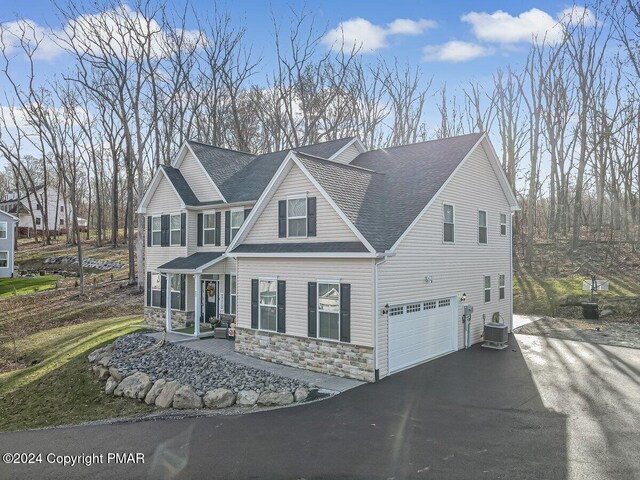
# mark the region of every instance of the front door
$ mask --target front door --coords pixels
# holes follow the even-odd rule
[[[203,317],[201,320],[205,322],[209,322],[218,316],[218,307],[217,303],[218,293],[218,281],[212,280],[204,280],[202,287],[202,307]]]

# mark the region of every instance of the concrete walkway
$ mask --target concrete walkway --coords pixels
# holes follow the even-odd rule
[[[342,392],[364,384],[365,382],[314,372],[308,370],[290,367],[261,360],[235,352],[234,347],[234,341],[210,338],[198,339],[174,333],[167,333],[167,341],[188,348],[221,357],[225,359],[245,366],[267,371],[280,376],[312,384],[320,389],[335,392]],[[162,337],[162,333],[149,333],[148,335],[158,340]]]
[[[543,318],[544,317],[538,316],[522,315],[514,314],[513,317],[513,329],[515,329],[523,325],[525,325]]]

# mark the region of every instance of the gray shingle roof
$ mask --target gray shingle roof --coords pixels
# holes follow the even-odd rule
[[[365,253],[369,250],[360,242],[309,242],[307,243],[287,243],[265,244],[242,244],[237,246],[232,253],[314,253],[318,252],[325,253]]]
[[[198,252],[186,257],[178,257],[158,267],[161,270],[194,270],[224,255],[224,252]]]
[[[190,140],[189,145],[225,198],[230,203],[249,201],[254,201],[258,199],[281,164],[291,150],[287,150],[259,155],[254,155],[247,153],[217,147]],[[318,157],[328,158],[352,141],[354,137],[347,138],[299,147],[295,149]]]
[[[389,250],[446,181],[483,134],[478,133],[361,153],[348,166],[301,155],[300,159],[304,165],[374,248],[380,252]],[[369,172],[353,167],[361,167],[378,173]]]
[[[186,205],[195,206],[200,203],[196,196],[184,178],[180,170],[172,167],[162,166],[163,169],[167,177],[182,200]]]

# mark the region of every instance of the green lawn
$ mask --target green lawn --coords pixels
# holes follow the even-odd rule
[[[18,277],[14,278],[0,279],[0,298],[15,295],[20,295],[32,293],[51,289],[56,287],[59,277],[55,276],[37,276],[33,277]]]
[[[89,352],[125,334],[135,331],[144,320],[137,315],[88,322],[41,331],[18,340],[18,348],[21,354],[39,361],[34,366],[0,374],[0,430],[12,430],[78,423],[84,421],[129,415],[154,410],[148,405],[128,399],[111,397],[103,393],[104,385],[93,376],[86,357]]]

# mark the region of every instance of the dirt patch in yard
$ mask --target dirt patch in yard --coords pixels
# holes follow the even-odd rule
[[[581,341],[598,344],[617,346],[640,349],[640,322],[600,321],[593,321],[581,319],[564,319],[548,317],[543,318],[515,329],[514,333],[518,334],[531,335],[569,340]]]

